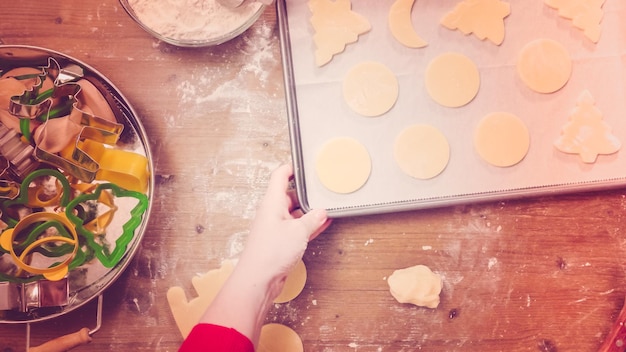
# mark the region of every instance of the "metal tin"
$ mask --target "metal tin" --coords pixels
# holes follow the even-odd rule
[[[77,309],[97,297],[101,299],[102,293],[121,275],[132,259],[138,249],[146,228],[152,208],[152,199],[151,195],[154,190],[154,176],[152,158],[145,130],[135,111],[119,89],[102,74],[88,64],[59,52],[40,47],[17,45],[0,45],[0,69],[9,67],[28,66],[37,67],[46,65],[49,58],[53,58],[63,67],[80,67],[85,78],[94,84],[107,101],[113,110],[118,123],[123,125],[124,129],[116,147],[144,155],[148,161],[149,176],[147,193],[148,205],[122,259],[111,268],[107,268],[95,260],[90,261],[70,271],[67,278],[56,283],[44,282],[24,284],[15,284],[3,283],[0,287],[0,296],[7,293],[4,301],[0,298],[0,323],[29,323],[51,319]],[[16,296],[20,290],[24,292],[21,304],[25,309],[12,309],[15,305],[9,294]],[[119,206],[124,206],[126,200],[122,199]]]

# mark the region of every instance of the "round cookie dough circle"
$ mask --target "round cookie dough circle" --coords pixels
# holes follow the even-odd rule
[[[376,62],[363,62],[350,69],[343,82],[343,95],[346,102],[351,109],[357,113],[364,116],[371,117],[379,116],[387,112],[393,107],[397,100],[399,92],[398,80],[393,72],[383,64]]]
[[[394,145],[394,156],[395,160],[403,172],[414,178],[421,179],[429,179],[438,175],[444,170],[448,163],[450,155],[450,147],[447,139],[437,128],[428,125],[418,124],[406,128],[397,136]]]
[[[338,137],[327,142],[323,145],[317,156],[315,167],[318,178],[325,187],[334,192],[342,194],[346,194],[354,192],[361,188],[367,181],[371,172],[372,165],[369,153],[365,147],[358,141],[349,137]]]
[[[447,107],[460,107],[465,105],[472,101],[477,94],[480,86],[480,76],[479,71],[476,65],[471,59],[464,55],[457,53],[452,52],[442,54],[432,60],[427,67],[425,75],[425,82],[426,88],[431,98],[441,105]]]
[[[278,297],[274,301],[274,303],[283,303],[288,302],[294,299],[301,293],[304,288],[306,283],[307,275],[306,267],[303,261],[299,260],[289,274],[286,280],[282,290]]]
[[[257,349],[256,352],[303,352],[304,349],[302,341],[298,334],[292,329],[284,325],[275,323],[271,323],[263,326],[261,332]]]
[[[476,150],[483,159],[494,166],[503,167],[507,167],[512,166],[518,163],[525,157],[528,152],[530,144],[530,137],[529,130],[522,120],[513,114],[505,112],[495,112],[484,117],[479,123],[476,129],[474,137],[474,142]]]
[[[522,81],[531,89],[537,92],[546,94],[555,92],[562,88],[568,81],[572,72],[572,62],[569,54],[564,46],[558,42],[550,39],[538,39],[526,44],[522,49],[517,64],[517,71]]]

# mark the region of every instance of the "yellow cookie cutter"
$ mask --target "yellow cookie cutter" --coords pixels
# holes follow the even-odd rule
[[[0,246],[9,252],[15,263],[19,269],[16,276],[20,275],[23,270],[35,275],[40,274],[50,281],[57,281],[63,279],[67,274],[69,270],[69,265],[76,255],[79,245],[77,233],[73,224],[64,216],[55,213],[43,212],[31,214],[23,218],[14,228],[8,229],[0,235]],[[15,237],[23,230],[30,226],[30,225],[42,222],[46,223],[53,222],[57,222],[63,225],[71,234],[72,238],[61,236],[54,236],[44,237],[36,240],[26,247],[19,256],[15,253],[14,242]],[[52,242],[62,242],[70,244],[74,246],[73,251],[61,262],[49,267],[36,267],[26,263],[27,256],[32,253],[34,249],[46,243]]]
[[[93,139],[84,139],[76,144],[75,149],[72,145],[71,147],[62,151],[61,155],[69,159],[72,151],[78,149],[88,155],[97,163],[99,167],[96,173],[95,179],[107,181],[115,184],[127,190],[145,193],[148,187],[149,174],[148,163],[148,159],[143,155],[136,153],[118,149],[106,147],[104,143],[101,143]]]

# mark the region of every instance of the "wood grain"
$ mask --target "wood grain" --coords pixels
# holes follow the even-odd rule
[[[626,250],[626,190],[617,190],[479,204],[384,215],[338,219],[327,232],[311,243],[304,257],[309,278],[303,293],[292,302],[275,306],[266,320],[288,325],[299,333],[308,352],[449,351],[595,351],[601,344],[624,302],[625,288],[624,254]],[[50,48],[85,61],[107,76],[133,104],[148,132],[157,179],[153,212],[142,245],[128,269],[104,294],[103,324],[90,343],[76,351],[176,351],[181,341],[165,297],[168,287],[182,286],[192,298],[191,277],[219,266],[220,261],[238,254],[272,169],[291,160],[275,10],[270,7],[259,21],[243,35],[216,48],[182,49],[159,42],[141,30],[114,0],[11,1],[3,4],[0,37],[5,44],[26,44]],[[442,301],[437,310],[398,304],[389,294],[386,279],[396,269],[423,263],[444,277]],[[33,346],[95,324],[95,302],[60,317],[32,325]],[[25,326],[5,324],[0,325],[0,351],[22,351],[25,345]]]

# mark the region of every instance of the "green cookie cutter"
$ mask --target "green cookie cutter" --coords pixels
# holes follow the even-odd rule
[[[149,204],[148,197],[144,194],[139,192],[126,190],[112,183],[104,183],[98,185],[93,193],[83,194],[72,200],[66,207],[66,216],[71,222],[75,224],[77,232],[86,239],[87,246],[93,250],[94,254],[105,267],[112,268],[119,262],[126,252],[127,247],[134,236],[134,233],[141,223],[143,215],[147,209]],[[128,197],[137,199],[138,203],[130,212],[131,217],[122,227],[122,233],[116,241],[114,250],[110,252],[103,246],[96,242],[94,234],[85,228],[82,220],[79,216],[75,215],[75,210],[82,202],[99,199],[101,192],[109,189],[115,197]]]
[[[55,169],[39,169],[27,175],[24,179],[20,187],[19,196],[12,200],[7,200],[1,203],[0,207],[2,210],[2,220],[6,222],[11,227],[16,226],[19,221],[16,219],[12,218],[7,214],[7,210],[12,206],[17,205],[23,205],[31,207],[39,207],[45,204],[38,202],[35,204],[31,204],[31,197],[29,197],[29,189],[30,183],[38,177],[47,176],[51,176],[57,179],[57,181],[61,184],[62,190],[58,204],[59,206],[63,207],[68,204],[71,190],[69,182],[66,177],[59,171]]]

